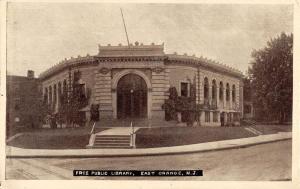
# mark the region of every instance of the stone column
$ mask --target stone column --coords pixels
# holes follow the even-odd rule
[[[152,108],[150,110],[152,115],[147,117],[154,119],[164,120],[164,110],[161,108],[166,98],[166,93],[168,89],[169,85],[169,69],[165,70],[165,68],[161,67],[156,67],[158,68],[153,68],[151,71],[152,85],[152,89],[148,88],[148,97],[152,104]],[[152,100],[151,98],[152,95]]]
[[[244,114],[243,116],[243,111],[244,107],[243,104],[243,95],[244,97],[243,92],[243,82],[241,79],[239,86],[239,99],[238,97],[239,103],[239,107],[241,114],[241,118],[243,118]],[[252,108],[251,106],[252,112],[253,110],[253,106]],[[252,113],[251,111],[252,115],[253,115],[253,112]]]
[[[51,100],[52,98],[51,103],[51,107],[55,106],[54,105],[54,86],[53,84],[51,95]]]
[[[200,82],[200,68],[197,69],[196,82],[196,104],[200,104],[200,89],[201,91]]]
[[[60,97],[62,93],[62,82],[58,82],[58,91],[57,89],[58,93],[58,96],[57,94],[58,101],[57,99],[58,103],[58,109],[59,109],[61,105],[61,101]]]
[[[226,99],[226,87],[224,88],[223,86],[223,109],[226,109],[227,104]],[[225,90],[224,91],[224,89],[225,89]]]
[[[219,88],[217,85],[216,90],[216,97],[217,109],[219,109]]]
[[[58,90],[58,84],[56,84],[56,96],[55,94],[56,98],[55,104],[56,102],[55,106],[55,110],[58,111],[59,100],[59,96],[58,93],[59,95]]]
[[[229,108],[232,109],[232,88],[230,88],[229,91]]]
[[[113,108],[112,104],[113,102],[112,97],[113,93],[116,97],[116,89],[111,89],[111,69],[107,67],[100,67],[95,73],[95,84],[94,89],[95,87],[95,93],[94,98],[95,96],[95,102],[99,105],[100,119],[103,118],[107,118],[109,119],[116,118],[116,111],[114,116],[113,114]]]

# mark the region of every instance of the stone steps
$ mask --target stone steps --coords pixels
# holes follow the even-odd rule
[[[131,136],[129,135],[96,135],[94,143],[93,148],[132,148],[131,143]]]

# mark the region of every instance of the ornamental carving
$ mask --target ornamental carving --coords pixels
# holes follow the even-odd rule
[[[152,69],[152,71],[158,74],[164,71],[164,68],[160,67],[156,67]]]
[[[100,69],[99,72],[100,73],[105,75],[106,74],[110,72],[110,70],[111,69],[104,67]]]

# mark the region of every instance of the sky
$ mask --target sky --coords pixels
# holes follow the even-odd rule
[[[204,4],[114,4],[92,3],[9,3],[7,13],[7,73],[13,75],[26,75],[28,69],[34,70],[36,76],[65,58],[83,56],[87,54],[94,55],[98,54],[98,44],[107,45],[127,44],[120,9],[122,7],[130,43],[137,41],[146,45],[151,43],[160,44],[165,43],[165,53],[173,53],[193,55],[206,57],[235,68],[245,73],[251,60],[251,52],[255,49],[262,49],[270,39],[276,37],[282,32],[293,33],[293,5],[278,5]]]

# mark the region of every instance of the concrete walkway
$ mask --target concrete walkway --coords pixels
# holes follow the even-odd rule
[[[112,128],[96,133],[96,135],[127,135],[125,136],[131,135],[131,133],[133,132],[133,128],[135,133],[139,128],[135,127],[134,128],[128,127],[115,127],[117,128]]]
[[[292,139],[292,132],[280,132],[280,133],[268,135],[262,135],[254,137],[221,141],[210,142],[204,143],[187,145],[168,147],[153,148],[135,149],[70,149],[56,150],[34,149],[24,149],[15,147],[7,146],[6,149],[6,153],[7,157],[14,158],[33,158],[31,157],[41,158],[56,157],[67,158],[74,157],[72,158],[91,157],[111,157],[134,156],[161,155],[187,153],[202,152],[237,148],[260,144],[283,140]]]

